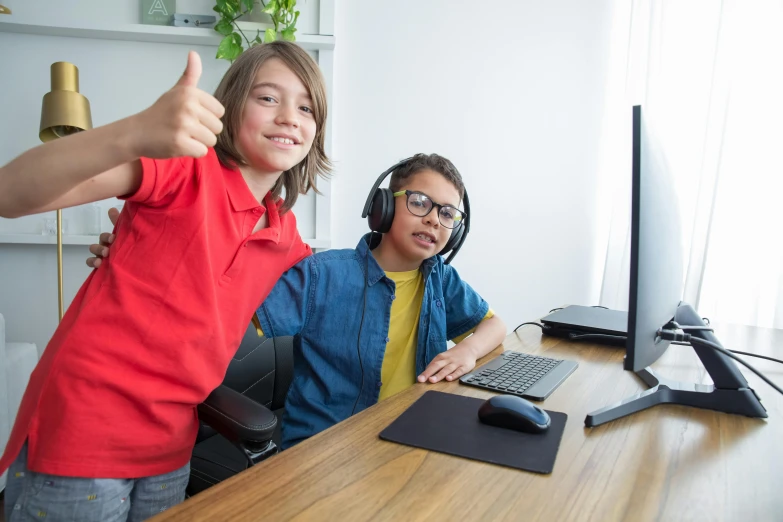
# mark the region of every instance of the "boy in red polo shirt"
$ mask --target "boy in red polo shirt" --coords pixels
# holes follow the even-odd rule
[[[323,149],[326,99],[322,75],[308,54],[293,43],[275,42],[250,48],[232,64],[213,97],[196,88],[202,67],[197,54],[191,52],[183,77],[149,109],[121,121],[38,146],[0,169],[0,216],[16,217],[118,196],[128,199],[116,228],[112,257],[89,276],[74,299],[30,379],[10,439],[0,462],[0,473],[10,466],[5,515],[9,522],[32,519],[88,521],[143,520],[182,500],[189,473],[188,463],[198,427],[196,407],[221,381],[252,315],[283,272],[312,252],[299,236],[291,209],[297,195],[313,188],[316,175],[327,173],[329,165]],[[285,204],[279,197],[285,187]]]

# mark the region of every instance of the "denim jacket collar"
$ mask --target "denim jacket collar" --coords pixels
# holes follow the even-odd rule
[[[357,245],[356,249],[357,253],[362,260],[363,269],[367,278],[368,285],[372,286],[385,277],[385,272],[377,262],[371,253],[372,249],[376,247],[379,242],[374,236],[377,233],[371,232],[362,237]],[[426,282],[432,270],[438,262],[438,256],[436,255],[423,261],[420,269]]]

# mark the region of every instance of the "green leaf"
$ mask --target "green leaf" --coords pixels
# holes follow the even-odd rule
[[[296,39],[294,35],[296,28],[285,28],[287,29],[283,29],[281,33],[282,35],[283,40],[294,42]]]
[[[272,42],[276,40],[276,33],[274,29],[269,28],[265,30],[264,35],[264,43],[267,43]]]
[[[232,10],[228,0],[216,0],[216,4],[213,8],[213,10],[219,13],[224,16],[231,17],[232,15]]]
[[[247,12],[251,12],[253,10],[254,4],[254,0],[242,0],[242,4],[243,4]]]
[[[233,26],[229,19],[222,19],[215,25],[214,30],[221,34],[221,35],[226,36],[230,35],[233,31]]]
[[[221,59],[225,59],[230,61],[234,60],[243,52],[241,36],[237,33],[232,33],[223,38],[218,47],[216,58]]]
[[[267,14],[273,15],[278,9],[278,0],[268,0],[268,1],[262,11],[263,12]]]

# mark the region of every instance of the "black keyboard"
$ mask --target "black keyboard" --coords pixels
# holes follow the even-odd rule
[[[518,352],[506,352],[499,357],[461,377],[460,382],[464,384],[502,393],[515,395],[528,399],[543,400],[551,394],[578,366],[577,362],[530,355]]]

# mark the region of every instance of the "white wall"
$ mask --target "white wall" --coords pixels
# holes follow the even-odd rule
[[[360,215],[366,194],[377,175],[395,161],[419,151],[440,153],[452,159],[463,174],[473,203],[472,232],[454,264],[511,327],[564,303],[595,304],[600,290],[591,281],[596,257],[596,215],[597,159],[611,15],[608,0],[578,1],[505,0],[488,5],[450,0],[378,2],[339,0],[336,7],[333,102],[330,111],[333,123],[333,156],[337,166],[332,185],[332,247],[353,247],[367,228]],[[0,164],[36,144],[41,97],[48,91],[50,62],[64,59],[80,65],[82,92],[90,98],[95,126],[145,108],[179,76],[188,46],[10,34],[0,32],[0,47],[14,53],[0,53],[0,91],[9,103],[0,104]],[[56,324],[56,262],[52,246],[0,245],[0,312],[6,316],[9,339],[46,344]],[[136,0],[112,3],[90,0],[79,1],[80,10],[58,10],[59,0],[39,0],[33,13],[50,13],[123,23],[137,22]],[[86,246],[65,246],[65,303],[70,301],[89,270],[84,266]],[[209,91],[215,87],[227,64],[213,59],[214,48],[200,49],[205,67],[202,85]],[[30,9],[28,1],[4,1],[16,14]]]
[[[375,177],[395,162],[416,152],[436,152],[452,159],[463,176],[472,201],[472,232],[453,265],[477,289],[512,329],[518,323],[535,318],[562,304],[597,304],[599,290],[593,277],[596,249],[596,216],[597,166],[611,18],[610,0],[560,0],[556,1],[506,0],[485,4],[450,0],[377,2],[339,0],[336,14],[334,154],[338,168],[332,184],[333,247],[353,247],[367,228],[359,214]]]
[[[214,59],[216,47],[32,35],[0,32],[0,92],[3,101],[0,105],[0,165],[5,164],[26,150],[40,144],[38,137],[42,97],[50,90],[50,64],[57,61],[70,61],[79,67],[81,92],[89,99],[94,127],[126,117],[147,107],[174,84],[184,69],[188,50],[195,49],[202,57],[203,71],[200,88],[212,93],[229,65],[227,61]],[[3,233],[40,233],[44,218],[54,218],[55,212],[12,220],[0,219],[0,312],[5,316],[7,339],[35,342],[40,352],[45,347],[57,324],[57,264],[55,247],[50,245],[24,245],[3,243]],[[12,9],[13,15],[3,19],[45,24],[79,25],[84,24],[112,26],[140,22],[140,0],[72,0],[65,2],[58,0],[3,0],[3,4]],[[66,308],[89,273],[85,260],[89,253],[84,245],[64,245],[64,299]],[[301,33],[318,33],[319,0],[300,0],[302,15],[298,24]],[[306,216],[315,216],[313,196],[300,198],[295,207],[302,237],[313,237],[314,225]],[[210,13],[214,0],[178,0],[177,11],[191,13]],[[65,209],[62,214],[73,223],[77,215],[75,210]],[[118,201],[113,198],[101,203],[102,213]],[[108,218],[103,217],[103,230],[110,230]]]

